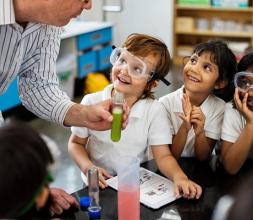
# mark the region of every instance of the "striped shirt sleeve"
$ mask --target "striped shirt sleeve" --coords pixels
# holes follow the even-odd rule
[[[61,29],[53,26],[44,25],[44,29],[39,37],[41,40],[38,44],[37,48],[32,55],[25,63],[22,67],[19,76],[19,92],[20,98],[24,106],[41,118],[55,122],[63,126],[63,124],[66,114],[69,109],[73,104],[65,93],[59,89],[59,84],[55,68],[60,45],[60,39]]]
[[[12,24],[15,23],[15,16],[14,12],[13,1],[11,0],[0,0],[0,25]]]

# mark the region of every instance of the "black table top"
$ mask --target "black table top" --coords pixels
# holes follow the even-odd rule
[[[195,220],[202,219],[206,220],[211,219],[214,208],[219,198],[225,194],[232,193],[237,186],[242,182],[252,169],[253,165],[253,161],[247,161],[244,166],[237,175],[232,176],[225,173],[222,168],[218,168],[214,173],[207,162],[200,162],[193,158],[183,158],[179,160],[180,166],[188,176],[190,178],[202,186],[203,194],[199,200],[190,200],[182,198],[164,206],[159,209],[155,210],[148,208],[141,204],[141,220],[153,220],[161,218],[162,214],[172,209],[177,210],[182,220],[194,219]],[[100,204],[102,208],[102,215],[101,219],[108,220],[112,220],[117,219],[117,192],[109,187],[104,190],[100,190]],[[80,219],[84,220],[89,219],[87,213],[81,210],[75,213],[66,213],[60,218],[69,219]],[[155,164],[154,161],[150,161],[141,165],[144,167],[155,172],[159,173]],[[78,198],[82,196],[87,196],[88,194],[87,188],[86,188],[72,194]]]

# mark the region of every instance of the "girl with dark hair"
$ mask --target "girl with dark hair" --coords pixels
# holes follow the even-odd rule
[[[249,53],[242,58],[238,64],[238,72],[235,76],[234,82],[236,89],[234,94],[234,98],[233,102],[227,103],[224,116],[221,139],[222,139],[221,157],[221,161],[223,164],[225,169],[228,173],[233,174],[237,173],[244,163],[247,158],[253,158],[253,53]]]
[[[45,143],[39,135],[30,127],[26,124],[22,123],[17,123],[15,124],[9,124],[0,128],[0,159],[1,163],[0,170],[0,214],[0,218],[12,218],[23,217],[40,210],[44,207],[49,197],[49,192],[48,183],[52,181],[52,178],[49,169],[49,165],[53,163],[53,159],[51,154]]]
[[[225,103],[221,98],[226,97],[225,101],[230,99],[228,89],[230,86],[230,82],[236,72],[236,60],[235,56],[225,43],[219,40],[215,40],[204,43],[198,44],[194,50],[192,55],[187,61],[183,71],[183,78],[184,84],[180,89],[163,97],[159,100],[165,107],[167,111],[171,126],[171,132],[173,136],[172,144],[170,146],[172,153],[177,159],[181,157],[195,157],[200,160],[204,160],[210,157],[216,142],[220,138],[221,126],[225,107]]]

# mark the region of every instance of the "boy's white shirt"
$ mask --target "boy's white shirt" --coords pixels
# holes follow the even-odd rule
[[[232,102],[230,102],[226,104],[223,122],[222,126],[221,139],[232,143],[235,143],[236,141],[239,137],[242,131],[246,124],[246,120],[245,119],[236,108],[233,108],[233,106]],[[253,160],[253,149],[252,149],[248,157],[252,158]]]
[[[200,107],[205,116],[205,123],[204,128],[206,137],[208,137],[212,139],[219,140],[220,138],[221,129],[223,117],[225,106],[225,102],[219,98],[213,95],[209,95],[206,99],[201,105]],[[167,116],[169,119],[171,127],[170,129],[172,135],[176,135],[182,123],[182,119],[180,119],[179,114],[183,112],[182,104],[183,90],[183,86],[181,88],[172,93],[166,95],[160,98],[159,100],[165,107],[167,111]],[[194,150],[195,134],[192,127],[188,134],[185,146],[183,151],[181,155],[183,157],[190,157],[195,156]]]
[[[71,128],[72,134],[82,138],[89,137],[87,148],[90,158],[96,165],[104,168],[112,175],[116,174],[117,163],[120,163],[118,155],[130,155],[137,156],[141,162],[147,161],[148,146],[153,145],[171,144],[172,138],[169,127],[169,121],[166,114],[167,114],[164,108],[157,100],[148,99],[144,99],[136,102],[131,109],[127,126],[121,133],[121,140],[118,142],[111,141],[110,134],[110,130],[106,131],[95,131],[87,128],[73,127]],[[103,91],[92,94],[86,95],[81,102],[83,104],[90,105],[111,98],[113,86],[109,84]]]

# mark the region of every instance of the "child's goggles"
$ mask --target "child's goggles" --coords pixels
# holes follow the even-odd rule
[[[247,72],[240,72],[236,73],[234,80],[234,84],[236,88],[237,87],[241,92],[246,92],[244,93],[251,91],[249,90],[253,91],[253,73]]]
[[[145,61],[126,50],[128,49],[122,48],[115,48],[112,52],[110,57],[110,61],[113,66],[127,70],[129,75],[134,78],[139,79],[145,79],[149,80],[153,76],[155,67],[150,63],[145,62]]]

